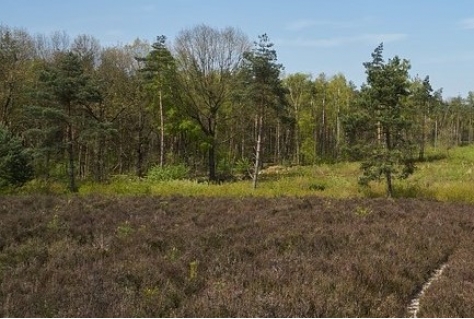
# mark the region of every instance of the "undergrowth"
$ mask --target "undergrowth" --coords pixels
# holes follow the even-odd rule
[[[131,176],[116,176],[106,183],[97,183],[90,181],[80,181],[80,194],[85,195],[94,194],[113,195],[206,196],[243,197],[318,196],[330,198],[355,198],[366,197],[371,198],[384,197],[386,193],[383,181],[370,183],[370,188],[360,187],[357,183],[357,179],[360,173],[358,163],[338,163],[307,166],[279,167],[273,170],[265,170],[259,177],[258,189],[254,190],[251,181],[246,180],[226,182],[220,184],[202,183],[197,179],[189,179],[187,169],[182,165],[151,168],[147,177],[141,179]],[[394,185],[394,198],[416,198],[443,201],[451,201],[474,202],[474,146],[465,146],[446,151],[436,150],[429,150],[423,162],[416,163],[417,168],[414,174],[405,180],[395,180]],[[57,180],[53,182],[34,180],[13,193],[33,194],[37,193],[48,194],[64,194],[67,187],[66,183]]]

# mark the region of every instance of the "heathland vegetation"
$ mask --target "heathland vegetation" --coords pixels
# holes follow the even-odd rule
[[[338,200],[314,197],[303,198],[289,197],[267,198],[166,197],[146,196],[124,197],[81,196],[65,197],[37,196],[0,198],[0,316],[8,317],[315,317],[401,317],[410,315],[409,306],[424,284],[441,265],[447,265],[441,277],[433,283],[420,300],[417,316],[442,317],[471,317],[474,313],[473,259],[474,222],[472,217],[473,205],[404,199],[354,199]]]
[[[474,95],[446,99],[431,87],[429,77],[410,76],[410,61],[396,57],[385,60],[382,44],[375,49],[369,62],[363,64],[368,81],[358,89],[342,75],[283,74],[284,66],[278,63],[276,50],[265,33],[253,45],[241,31],[229,27],[221,30],[202,25],[183,30],[172,42],[160,35],[153,44],[140,40],[125,46],[103,47],[93,36],[83,35],[71,41],[65,33],[32,36],[24,30],[0,26],[0,252],[0,316],[33,317],[321,317],[400,317],[413,315],[435,317],[474,317],[474,251],[470,247],[474,239]]]

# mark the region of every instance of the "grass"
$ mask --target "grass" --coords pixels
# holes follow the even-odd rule
[[[370,189],[362,188],[357,184],[357,179],[360,173],[358,163],[338,163],[312,166],[299,166],[289,167],[262,174],[259,178],[258,187],[254,191],[251,181],[240,181],[217,184],[199,183],[195,180],[183,179],[175,180],[151,178],[140,179],[129,176],[116,176],[109,183],[101,184],[90,182],[82,182],[80,186],[80,194],[85,195],[95,194],[112,195],[202,196],[207,197],[221,196],[238,198],[247,197],[313,196],[339,199],[368,197],[373,198],[385,196],[385,184],[371,182]],[[428,160],[417,164],[417,169],[414,174],[405,180],[397,180],[394,183],[396,198],[417,198],[444,201],[458,201],[474,203],[474,146],[466,146],[447,150],[439,150],[431,149],[427,153]],[[57,182],[51,183],[33,181],[19,191],[26,194],[42,193],[49,194],[62,194],[67,186]]]
[[[109,184],[83,183],[80,188],[80,194],[85,195],[93,194],[114,195],[148,195],[171,196],[175,195],[188,196],[198,196],[213,197],[217,196],[232,197],[269,197],[292,196],[309,196],[317,194],[328,197],[339,198],[359,197],[358,186],[350,179],[356,176],[358,168],[356,163],[342,163],[338,164],[309,167],[290,167],[281,173],[261,175],[257,189],[253,190],[251,181],[239,181],[217,184],[198,183],[194,180],[180,180],[156,181],[123,176],[115,179]],[[313,187],[316,185],[324,187]]]

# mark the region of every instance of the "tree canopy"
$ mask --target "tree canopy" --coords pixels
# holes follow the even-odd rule
[[[188,167],[190,176],[218,182],[223,178],[257,177],[260,169],[269,165],[288,164],[305,165],[352,160],[362,161],[361,184],[367,184],[374,180],[386,180],[388,196],[393,194],[392,179],[407,176],[413,172],[417,160],[425,160],[425,148],[470,144],[474,141],[474,92],[465,97],[443,98],[441,89],[432,89],[429,77],[411,76],[411,61],[396,56],[385,61],[382,44],[375,48],[370,61],[363,64],[361,70],[366,72],[366,83],[359,88],[342,74],[306,73],[284,74],[284,66],[277,59],[278,46],[272,44],[267,34],[260,35],[253,44],[241,30],[231,27],[220,29],[203,24],[185,29],[172,40],[161,34],[152,43],[139,39],[130,44],[105,47],[91,35],[80,35],[71,41],[67,34],[58,32],[50,36],[32,35],[23,30],[0,26],[0,124],[14,136],[21,136],[21,144],[32,156],[33,178],[67,182],[69,191],[76,191],[83,180],[106,182],[116,175],[133,174],[142,178],[157,166],[177,165]]]

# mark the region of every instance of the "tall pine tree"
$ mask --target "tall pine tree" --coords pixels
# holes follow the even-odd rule
[[[75,144],[83,126],[90,116],[88,105],[101,99],[100,93],[85,72],[79,56],[72,52],[68,52],[59,54],[55,63],[46,68],[40,77],[40,81],[43,86],[43,106],[30,108],[37,116],[45,121],[46,127],[52,125],[56,126],[56,131],[63,136],[63,145],[66,151],[66,162],[68,182],[68,190],[71,192],[77,192],[78,188],[76,181],[76,161],[77,157]]]
[[[256,118],[256,134],[255,157],[253,177],[253,188],[257,188],[258,173],[261,165],[261,161],[264,121],[267,112],[271,110],[278,110],[278,108],[282,108],[288,104],[285,97],[286,91],[279,76],[284,66],[277,63],[277,55],[267,35],[268,34],[259,35],[259,41],[254,43],[253,51],[249,51],[244,54],[245,64],[248,71],[249,90],[255,106]]]
[[[387,196],[392,197],[394,193],[393,186],[393,179],[397,177],[405,178],[414,172],[414,162],[416,155],[416,148],[415,143],[408,134],[414,123],[414,119],[410,117],[409,105],[404,101],[409,94],[409,81],[408,72],[410,68],[409,61],[400,59],[397,55],[386,63],[383,58],[383,44],[379,44],[372,54],[372,61],[365,63],[367,82],[362,88],[356,109],[346,117],[344,121],[350,142],[349,150],[352,155],[362,160],[361,168],[362,174],[359,180],[361,184],[366,185],[373,180],[385,179],[387,188]]]

